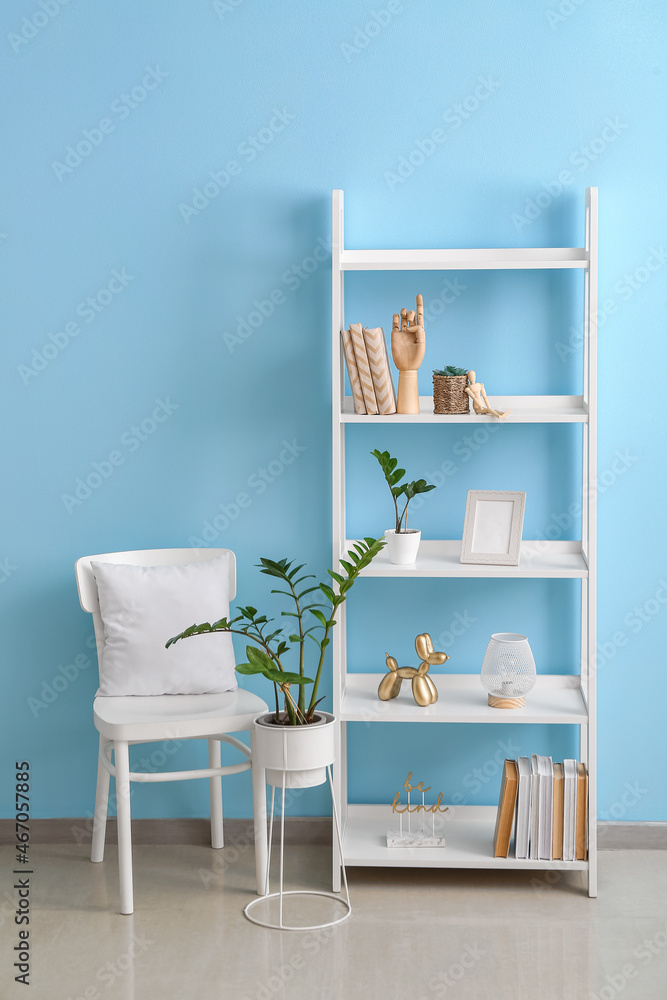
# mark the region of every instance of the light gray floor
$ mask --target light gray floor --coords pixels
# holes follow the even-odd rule
[[[278,932],[256,927],[243,918],[242,908],[253,896],[253,851],[228,847],[218,853],[203,847],[134,847],[135,913],[130,917],[119,916],[115,846],[108,847],[104,864],[91,865],[86,847],[34,846],[30,934],[32,961],[30,989],[13,982],[13,946],[19,942],[13,918],[15,892],[12,888],[13,850],[2,847],[0,993],[3,998],[27,997],[31,1000],[190,1000],[264,1000],[349,998],[353,1000],[434,1000],[438,998],[513,1000],[661,1000],[667,999],[667,851],[601,852],[599,898],[587,899],[581,874],[542,873],[350,870],[353,916],[337,928],[322,932]],[[303,887],[328,889],[329,854],[326,848],[289,846],[288,877],[293,888],[298,873]],[[317,917],[316,907],[329,905],[327,900],[290,911],[292,919]]]

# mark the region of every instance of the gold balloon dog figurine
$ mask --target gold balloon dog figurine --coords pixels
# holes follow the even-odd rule
[[[421,708],[435,703],[438,699],[437,688],[428,674],[429,666],[445,663],[449,658],[447,653],[434,651],[431,636],[427,632],[417,636],[415,640],[415,646],[417,654],[422,661],[418,668],[408,667],[399,667],[396,659],[387,653],[386,660],[389,671],[380,682],[378,689],[378,695],[381,700],[387,701],[397,697],[400,691],[403,680],[412,679],[412,693],[415,701]]]

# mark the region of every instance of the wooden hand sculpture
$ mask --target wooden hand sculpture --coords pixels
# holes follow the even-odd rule
[[[408,312],[403,308],[400,315],[400,327],[398,314],[393,315],[391,342],[392,356],[399,373],[397,408],[397,413],[419,413],[418,370],[424,358],[425,350],[425,338],[422,294],[418,294],[416,298],[417,312],[412,311]]]
[[[397,697],[404,679],[412,679],[412,693],[415,701],[421,708],[435,703],[438,699],[438,694],[436,686],[428,675],[430,665],[442,664],[448,660],[449,656],[443,652],[434,651],[431,637],[427,632],[417,636],[415,640],[415,647],[418,655],[422,660],[418,668],[408,667],[399,667],[394,657],[386,653],[386,663],[389,671],[381,681],[378,688],[378,695],[380,700],[387,701]]]

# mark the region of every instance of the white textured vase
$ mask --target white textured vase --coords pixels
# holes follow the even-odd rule
[[[385,534],[389,559],[392,564],[401,565],[415,564],[421,540],[421,531],[409,528],[407,532],[398,532],[394,529],[386,529]]]
[[[285,788],[302,788],[311,787],[324,783],[327,779],[327,765],[333,764],[335,757],[334,739],[335,717],[329,713],[317,710],[318,720],[311,724],[298,726],[280,725],[273,724],[274,713],[263,713],[254,720],[251,734],[253,764],[266,769],[266,782],[274,786],[282,787],[284,770],[285,774]]]

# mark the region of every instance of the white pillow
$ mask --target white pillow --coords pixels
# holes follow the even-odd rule
[[[229,554],[188,565],[147,567],[92,561],[91,565],[97,584],[105,641],[100,662],[100,685],[96,696],[156,696],[168,694],[198,694],[226,692],[237,688],[232,638],[229,633],[206,634],[182,640],[166,649],[165,642],[194,623],[214,622],[229,614]]]

